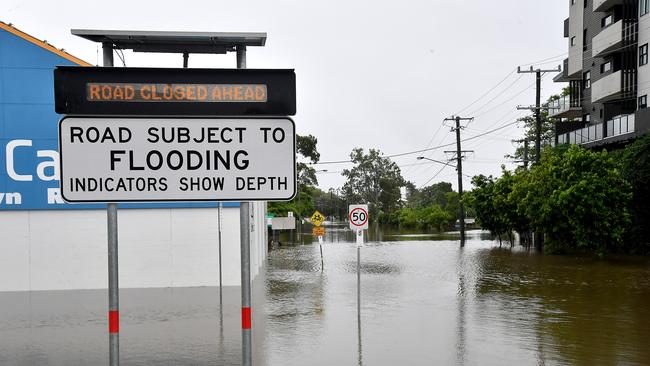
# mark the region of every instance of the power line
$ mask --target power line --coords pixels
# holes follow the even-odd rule
[[[397,154],[382,156],[388,158],[392,158],[411,155],[421,153],[455,145],[455,142],[446,144],[440,145],[434,147]],[[519,122],[519,121],[512,122],[489,131],[473,136],[466,138],[460,141],[463,142],[470,141],[500,130],[506,128]],[[338,161],[329,161],[310,164],[311,165],[324,165],[341,164],[354,162],[351,160],[340,160]]]
[[[516,80],[495,96],[482,106],[477,109],[474,110],[470,113],[468,114],[475,115],[480,111],[506,92],[520,80],[523,76],[524,75],[519,75],[519,76]]]
[[[482,95],[471,103],[459,111],[453,114],[455,115],[460,114],[475,104],[493,91],[500,85],[505,82],[508,78],[516,72],[516,70],[513,70],[510,72],[500,81],[497,84]]]

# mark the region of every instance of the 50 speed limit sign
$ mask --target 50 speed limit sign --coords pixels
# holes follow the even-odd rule
[[[349,205],[349,216],[350,228],[353,230],[364,230],[368,229],[368,221],[369,217],[368,212],[368,205]]]

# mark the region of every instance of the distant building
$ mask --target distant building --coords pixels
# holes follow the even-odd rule
[[[549,116],[558,119],[556,126],[556,144],[581,144],[587,147],[624,144],[650,131],[650,111],[647,107],[650,88],[649,44],[650,40],[650,0],[567,0],[569,4],[569,17],[564,23],[564,36],[568,39],[569,51],[561,72],[553,81],[568,83],[570,94],[549,106]]]
[[[106,205],[66,204],[59,194],[59,160],[57,128],[61,116],[54,113],[53,70],[58,65],[90,66],[86,62],[25,33],[9,24],[0,22],[0,250],[0,291],[64,290],[69,289],[94,289],[107,287],[107,238]],[[219,236],[222,240],[223,285],[240,286],[240,253],[239,202],[225,202],[220,219],[216,202],[202,203],[142,204],[120,205],[119,222],[120,286],[124,288],[202,286],[219,285],[219,263],[218,256]],[[266,203],[256,202],[251,205],[251,269],[253,278],[259,271],[267,257]],[[221,220],[221,235],[217,232]]]

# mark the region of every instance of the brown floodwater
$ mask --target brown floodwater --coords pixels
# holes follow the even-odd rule
[[[464,249],[458,246],[457,234],[382,233],[361,248],[361,314],[357,314],[356,246],[348,229],[329,227],[322,248],[324,269],[321,265],[320,247],[310,235],[301,238],[305,245],[283,246],[271,253],[263,274],[256,280],[254,294],[254,364],[279,366],[310,365],[650,365],[650,258],[614,257],[603,259],[566,256],[537,255],[518,247],[500,246],[484,233],[472,231]],[[169,289],[131,289],[121,291],[121,360],[124,365],[240,365],[241,343],[238,288],[224,288],[224,308],[219,307],[218,287]],[[0,293],[0,365],[107,365],[107,342],[105,317],[106,291],[62,291],[58,292]]]

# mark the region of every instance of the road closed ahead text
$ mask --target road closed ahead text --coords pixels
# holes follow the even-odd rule
[[[227,118],[219,119],[129,118],[98,118],[73,117],[63,119],[60,125],[61,179],[62,193],[65,199],[72,202],[97,202],[223,200],[289,200],[295,193],[295,134],[293,122],[288,118],[265,119]]]

